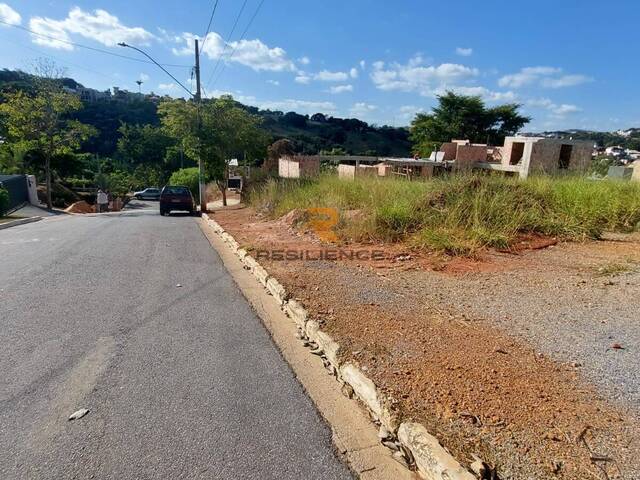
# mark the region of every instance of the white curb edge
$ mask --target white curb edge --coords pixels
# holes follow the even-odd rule
[[[475,480],[477,477],[464,468],[427,430],[424,426],[409,420],[403,421],[389,408],[390,403],[379,391],[372,380],[367,377],[358,366],[350,362],[341,362],[339,358],[340,345],[329,335],[321,330],[318,322],[309,319],[307,310],[296,299],[289,299],[289,295],[285,288],[273,277],[227,232],[214,220],[202,213],[202,218],[206,223],[229,247],[239,258],[246,269],[251,271],[256,278],[274,298],[288,317],[296,324],[299,338],[311,349],[311,353],[321,357],[326,367],[343,385],[343,392],[350,397],[354,396],[366,407],[374,421],[380,424],[380,438],[382,443],[393,451],[394,458],[408,467],[415,470],[426,480]]]

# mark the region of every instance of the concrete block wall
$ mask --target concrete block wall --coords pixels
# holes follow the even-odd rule
[[[487,162],[487,145],[458,145],[454,168],[457,170],[470,170],[476,162]]]
[[[316,156],[300,156],[298,157],[285,157],[279,159],[279,167],[278,165],[279,176],[283,178],[297,178],[310,177],[319,175],[320,169],[320,159]]]
[[[458,144],[456,143],[450,142],[448,143],[443,143],[440,148],[440,151],[445,153],[444,158],[445,161],[455,160],[456,159]]]

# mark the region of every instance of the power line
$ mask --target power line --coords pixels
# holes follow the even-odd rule
[[[0,24],[4,25],[25,31],[39,37],[44,38],[66,44],[96,52],[105,54],[120,58],[134,61],[142,63],[152,64],[153,62],[125,55],[94,47],[84,45],[36,32],[20,25],[14,25],[4,21],[0,20]],[[190,68],[190,65],[171,64],[160,64],[163,66],[167,67]]]
[[[207,83],[207,88],[208,88],[217,70],[219,65],[227,50],[230,41],[237,26],[239,20],[244,10],[248,0],[244,0],[241,8],[235,20],[234,24],[230,33],[227,38],[226,43],[225,41],[223,51],[217,61]]]
[[[239,45],[244,39],[250,27],[260,10],[265,0],[261,0],[256,9],[254,13],[242,34],[239,41],[235,45],[233,50],[227,60],[230,61],[233,56]],[[222,67],[212,86],[215,87],[215,85],[218,81],[223,73],[226,67],[227,63],[225,63]]]
[[[218,4],[219,0],[216,0],[213,9],[206,31],[205,36],[204,34],[203,41],[201,47],[201,51],[204,51],[204,47],[207,40],[208,35],[210,31],[212,23]]]

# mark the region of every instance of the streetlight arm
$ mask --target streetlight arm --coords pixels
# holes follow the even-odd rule
[[[160,64],[156,61],[144,51],[136,47],[129,45],[124,42],[117,43],[119,46],[133,49],[141,53],[145,56],[161,69],[168,75],[181,87],[187,92],[188,92],[191,97],[194,97],[194,94],[178,80]]]

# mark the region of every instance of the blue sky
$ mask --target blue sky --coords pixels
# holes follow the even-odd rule
[[[640,3],[636,0],[540,0],[533,2],[494,0],[483,2],[472,0],[427,1],[329,0],[314,2],[295,0],[265,0],[245,36],[241,37],[261,0],[248,0],[233,34],[229,34],[245,0],[220,0],[202,58],[202,77],[207,95],[229,93],[242,102],[263,108],[354,117],[379,124],[408,125],[417,111],[429,111],[436,101],[435,96],[449,89],[482,96],[488,104],[518,102],[533,120],[527,130],[578,128],[610,130],[640,126],[640,97],[638,93],[640,66],[636,60]],[[138,53],[114,45],[121,40],[144,49],[160,62],[185,66],[167,67],[179,80],[189,86],[193,39],[204,35],[215,0],[54,0],[0,0],[0,20],[44,34],[37,37],[26,31],[0,23],[0,68],[30,69],[36,57],[50,56],[85,86],[102,89],[118,86],[137,92],[137,79],[143,79],[142,91],[178,96],[185,93],[157,67],[73,46],[69,42],[132,56]]]

